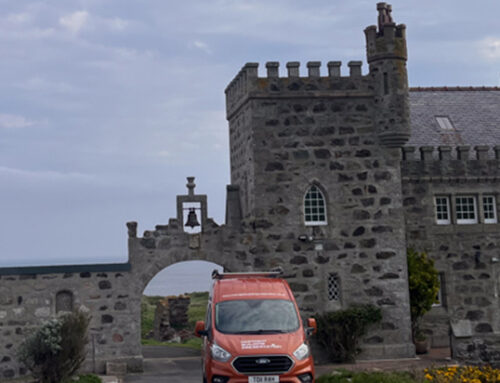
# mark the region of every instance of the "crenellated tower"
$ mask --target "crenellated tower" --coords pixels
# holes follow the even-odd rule
[[[391,5],[382,2],[377,4],[378,15],[378,28],[374,25],[365,29],[367,56],[367,60],[369,64],[369,71],[372,78],[375,93],[374,102],[376,106],[375,121],[378,136],[382,145],[389,147],[402,147],[410,137],[408,78],[406,64],[407,59],[406,28],[404,24],[395,25],[391,15],[392,9]]]
[[[267,269],[278,266],[283,267],[303,313],[334,311],[354,304],[373,303],[383,310],[384,321],[379,328],[363,340],[364,358],[413,357],[414,349],[411,340],[405,233],[401,185],[401,151],[397,149],[408,140],[410,134],[404,27],[395,25],[390,18],[390,6],[380,3],[380,26],[367,28],[369,73],[363,73],[362,61],[350,61],[343,71],[341,61],[329,61],[325,67],[318,61],[309,61],[302,69],[299,62],[288,62],[282,70],[278,62],[267,62],[263,71],[256,63],[247,63],[226,88],[226,109],[229,128],[231,159],[231,186],[228,190],[228,226],[240,221],[238,229],[245,233],[238,255],[253,269]]]

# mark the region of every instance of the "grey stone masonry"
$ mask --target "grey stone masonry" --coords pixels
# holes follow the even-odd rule
[[[442,276],[440,303],[425,317],[424,326],[434,346],[451,345],[454,357],[473,363],[500,363],[500,314],[498,293],[500,280],[500,233],[498,203],[500,192],[500,142],[497,138],[499,115],[499,88],[456,90],[461,96],[451,95],[449,88],[427,90],[418,88],[409,99],[405,26],[393,23],[391,5],[378,3],[378,25],[365,28],[368,68],[365,74],[361,61],[351,61],[343,72],[339,61],[329,61],[324,69],[319,61],[286,63],[286,76],[280,77],[279,62],[267,62],[264,76],[259,76],[259,64],[247,62],[226,88],[226,109],[229,126],[231,183],[227,188],[225,225],[219,225],[208,216],[208,196],[195,193],[194,177],[188,177],[187,194],[176,197],[177,216],[139,236],[137,222],[127,222],[129,260],[126,264],[65,266],[0,269],[0,380],[25,375],[28,371],[15,359],[18,348],[26,333],[48,319],[77,308],[92,313],[85,370],[103,373],[107,366],[127,366],[129,371],[142,370],[141,325],[141,298],[148,283],[163,269],[179,261],[202,260],[216,263],[228,271],[268,270],[281,265],[304,317],[368,302],[381,308],[383,320],[362,339],[362,359],[414,357],[411,332],[406,255],[407,246],[430,254]],[[416,108],[412,115],[417,134],[411,138],[419,147],[404,146],[410,137],[410,105]],[[447,108],[454,109],[445,133],[435,117],[447,115]],[[488,143],[474,131],[474,113],[481,113],[480,136],[487,137]],[[189,232],[185,223],[198,227],[199,233]]]
[[[437,268],[441,274],[441,301],[424,319],[424,326],[436,345],[451,345],[454,358],[467,362],[500,364],[500,312],[498,294],[500,279],[499,253],[500,245],[500,224],[496,222],[489,223],[484,220],[482,196],[499,196],[500,184],[500,161],[493,156],[494,149],[483,146],[472,148],[461,146],[452,151],[447,147],[426,147],[420,150],[421,156],[416,156],[417,150],[405,148],[406,157],[402,164],[403,204],[405,211],[407,245],[426,252],[434,259]],[[457,219],[455,199],[461,195],[475,199],[477,223],[461,224]],[[447,198],[449,202],[449,224],[438,224],[436,217],[436,206],[435,197]],[[461,331],[466,323],[467,332]]]
[[[307,62],[307,75],[301,75],[299,62],[287,62],[288,75],[282,78],[268,72],[270,67],[276,68],[276,62],[266,64],[268,75],[259,78],[258,63],[247,63],[226,88],[227,118],[229,122],[231,158],[231,183],[239,186],[243,227],[256,233],[257,245],[252,252],[257,256],[259,266],[284,265],[291,268],[290,281],[302,310],[310,313],[335,310],[359,303],[373,303],[383,309],[384,323],[364,339],[365,357],[380,358],[414,356],[410,333],[405,233],[400,172],[401,153],[399,149],[410,136],[404,27],[392,27],[385,25],[370,28],[367,38],[370,73],[363,75],[361,61],[349,61],[349,76],[340,76],[340,62],[329,62],[326,76],[321,76],[320,62]],[[304,197],[313,184],[322,193],[326,206],[326,220],[320,224],[306,224],[304,214]],[[330,299],[328,295],[330,277],[333,273],[339,278],[341,299]]]

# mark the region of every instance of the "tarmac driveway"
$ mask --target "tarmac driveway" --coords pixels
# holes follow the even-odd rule
[[[178,347],[143,346],[144,366],[144,372],[139,374],[129,374],[125,377],[124,382],[157,383],[202,383],[200,351]]]

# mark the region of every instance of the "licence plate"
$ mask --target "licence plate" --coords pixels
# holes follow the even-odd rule
[[[250,376],[249,379],[249,383],[279,383],[279,376]]]

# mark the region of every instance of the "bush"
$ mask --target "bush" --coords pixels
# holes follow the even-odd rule
[[[368,326],[382,320],[381,309],[369,304],[356,306],[343,310],[321,314],[315,316],[318,326],[318,331],[316,336],[319,344],[323,346],[327,352],[330,359],[334,362],[350,362],[354,361],[355,357],[359,352],[358,344],[360,337],[366,333]]]
[[[75,312],[66,314],[56,319],[53,319],[45,323],[33,333],[21,344],[19,352],[19,358],[21,362],[25,364],[32,373],[33,377],[40,383],[59,383],[64,382],[73,376],[77,371],[85,359],[85,346],[87,342],[87,330],[90,318],[87,314],[76,310]]]
[[[409,287],[412,333],[414,339],[418,338],[420,334],[419,326],[420,320],[424,314],[430,310],[432,306],[436,301],[440,286],[438,272],[434,266],[434,261],[423,252],[419,253],[412,249],[408,249],[407,253],[408,271]]]

